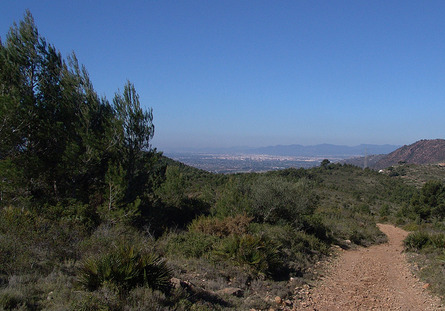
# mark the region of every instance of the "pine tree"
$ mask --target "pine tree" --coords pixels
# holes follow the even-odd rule
[[[74,53],[65,60],[54,46],[48,43],[39,34],[31,13],[27,11],[23,21],[12,26],[4,44],[0,42],[0,148],[0,165],[3,169],[0,173],[0,191],[4,202],[17,200],[10,190],[20,184],[21,189],[16,189],[16,193],[25,194],[37,202],[55,204],[67,200],[74,200],[97,207],[107,203],[115,209],[123,209],[125,214],[135,214],[142,199],[149,197],[154,179],[152,169],[157,158],[156,151],[152,150],[150,142],[154,135],[153,114],[151,109],[142,110],[134,85],[129,82],[125,84],[123,93],[116,93],[112,106],[106,98],[99,98],[84,66],[80,66]]]
[[[127,202],[131,202],[136,199],[137,195],[144,191],[145,186],[147,182],[147,173],[145,168],[151,148],[150,140],[153,138],[154,132],[153,117],[152,108],[147,111],[143,111],[140,105],[139,96],[136,91],[134,85],[127,81],[122,94],[116,93],[113,101],[117,119],[121,127],[121,131],[123,146],[123,163],[126,170],[126,176],[128,183],[126,198]]]

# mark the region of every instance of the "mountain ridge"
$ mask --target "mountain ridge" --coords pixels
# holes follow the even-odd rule
[[[423,139],[409,145],[405,145],[390,153],[378,161],[375,165],[375,169],[382,169],[403,162],[409,164],[436,164],[441,162],[445,162],[445,139]]]
[[[256,153],[261,154],[279,155],[288,156],[354,156],[370,154],[379,154],[392,152],[400,146],[385,144],[386,145],[366,144],[362,144],[354,146],[328,144],[323,144],[305,146],[295,144],[291,145],[280,145],[257,148],[250,150]]]
[[[445,162],[445,139],[423,139],[409,145],[405,145],[387,154],[371,154],[365,158],[366,157],[357,157],[341,161],[343,163],[350,164],[362,167],[368,167],[374,169],[384,169],[401,163],[422,165],[423,164],[435,164]],[[365,159],[367,163],[365,166]]]

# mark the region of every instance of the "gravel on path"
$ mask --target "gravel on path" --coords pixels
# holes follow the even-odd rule
[[[408,233],[400,228],[387,224],[379,224],[379,229],[388,236],[388,242],[384,244],[353,250],[344,251],[334,262],[317,285],[306,293],[295,310],[331,311],[336,310],[410,310],[414,311],[445,310],[441,303],[439,298],[431,296],[426,289],[428,285],[423,283],[411,273],[403,249],[403,241]]]

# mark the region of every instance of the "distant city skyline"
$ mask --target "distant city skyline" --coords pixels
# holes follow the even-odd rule
[[[260,147],[282,144],[314,145],[324,143],[353,146],[361,144],[381,144],[404,145],[423,139],[444,138],[445,87],[445,1],[439,1],[255,1],[126,1],[24,1],[3,0],[0,15],[0,37],[4,43],[11,24],[22,20],[26,9],[31,10],[40,33],[66,57],[73,51],[88,71],[96,91],[111,101],[115,92],[122,89],[127,79],[134,83],[144,108],[153,107],[155,130],[153,146],[161,150],[188,148],[224,148],[237,146]]]

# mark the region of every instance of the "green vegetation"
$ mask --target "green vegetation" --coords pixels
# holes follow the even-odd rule
[[[171,286],[170,281],[170,272],[164,261],[161,260],[157,255],[151,254],[142,254],[134,250],[134,246],[120,246],[117,250],[113,250],[108,253],[86,259],[81,265],[78,277],[78,283],[88,290],[93,291],[107,284],[115,286],[121,294],[129,290],[138,286],[145,285],[153,289],[161,290],[163,292],[169,292]]]
[[[97,96],[85,68],[79,65],[74,54],[66,59],[38,33],[31,14],[27,13],[21,23],[12,27],[4,43],[0,44],[0,278],[0,310],[171,310],[266,309],[273,305],[274,296],[288,297],[295,287],[309,281],[315,264],[332,253],[334,245],[346,248],[383,242],[386,238],[376,227],[375,220],[414,224],[422,230],[431,224],[435,233],[421,233],[408,239],[407,245],[411,250],[435,252],[443,247],[443,241],[444,187],[440,182],[429,182],[420,190],[406,184],[399,178],[348,165],[334,164],[325,159],[320,167],[309,169],[289,169],[273,172],[225,175],[213,174],[177,163],[151,148],[150,142],[154,134],[153,113],[142,109],[134,86],[128,81],[112,101]],[[236,288],[235,295],[223,290]]]
[[[413,185],[420,188],[428,181],[440,180],[445,181],[445,168],[435,164],[418,165],[414,164],[400,164],[395,166],[391,167],[386,170],[390,174],[399,176],[408,184]]]
[[[411,232],[404,241],[406,250],[417,269],[416,271],[423,280],[430,285],[430,289],[441,297],[445,298],[445,286],[443,264],[444,266],[445,253],[445,182],[429,178],[412,198],[409,205],[403,206],[398,213],[399,220],[404,218],[404,228]],[[423,177],[427,177],[427,170],[423,173]],[[437,176],[437,170],[432,176]],[[419,169],[417,166],[416,170],[418,173]]]

